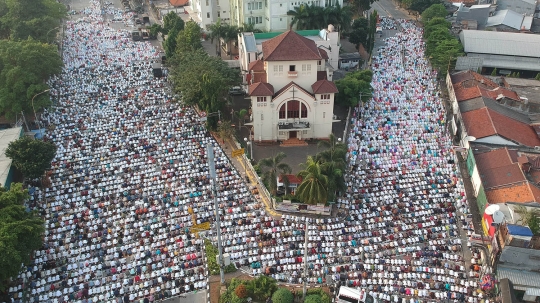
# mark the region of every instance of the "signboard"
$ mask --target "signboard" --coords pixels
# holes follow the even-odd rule
[[[483,244],[491,244],[492,239],[488,236],[482,236],[478,234],[473,234],[469,237],[469,241],[472,243]]]
[[[239,149],[232,151],[232,157],[238,157],[243,155],[244,153],[244,148],[240,148],[242,149]]]

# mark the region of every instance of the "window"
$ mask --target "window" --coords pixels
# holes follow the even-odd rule
[[[295,100],[287,102],[287,118],[299,118],[299,108],[300,102]]]
[[[325,100],[330,99],[330,94],[322,94],[321,96],[321,100]]]
[[[310,73],[311,71],[311,64],[302,64],[302,72],[305,72]]]
[[[209,6],[209,0],[206,0],[206,6]]]
[[[282,76],[283,74],[283,65],[274,65],[274,76]]]
[[[217,12],[217,17],[220,18],[220,11]]]
[[[318,65],[321,65],[321,60],[319,60],[318,63]]]
[[[252,10],[252,3],[248,3],[248,10]]]
[[[323,112],[323,120],[325,117],[325,112]]]
[[[307,130],[303,130],[302,133],[302,134],[306,135],[308,131]]]
[[[264,117],[262,113],[261,114],[261,120],[264,120]]]
[[[251,24],[262,24],[262,17],[249,17],[248,19],[248,23]]]
[[[279,114],[279,119],[285,119],[286,117],[286,111],[285,113],[286,109],[286,103],[284,104],[280,107]]]
[[[290,65],[289,67],[289,71],[294,72],[295,70],[295,65]]]
[[[307,118],[307,109],[306,105],[302,103],[301,106],[301,118]]]
[[[268,97],[257,97],[257,102],[266,102],[266,98]]]
[[[207,18],[210,18],[210,13],[207,13]]]

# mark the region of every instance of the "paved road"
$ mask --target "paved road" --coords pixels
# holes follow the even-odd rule
[[[400,9],[395,3],[394,1],[390,0],[379,0],[375,2],[372,5],[371,12],[373,9],[377,10],[378,14],[381,16],[385,16],[392,17],[396,19],[412,19],[415,17],[408,15],[408,14],[405,9]]]

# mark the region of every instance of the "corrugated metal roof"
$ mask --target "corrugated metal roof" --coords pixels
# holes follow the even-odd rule
[[[524,16],[514,11],[510,10],[501,10],[496,12],[493,16],[489,17],[486,24],[486,27],[490,27],[494,26],[503,25],[519,30],[521,28]]]
[[[540,270],[540,250],[509,246],[506,246],[502,251],[499,261],[501,266],[508,268],[518,268],[524,271]],[[540,286],[540,273],[537,273],[538,277],[538,286]]]
[[[499,265],[497,271],[497,275],[499,280],[504,278],[508,278],[515,286],[514,287],[519,286],[528,286],[528,288],[540,288],[540,274],[528,271],[506,268],[503,266]]]
[[[525,295],[532,296],[540,296],[540,289],[538,288],[527,288],[525,294]]]
[[[508,233],[512,235],[523,236],[527,236],[531,237],[534,235],[529,227],[512,224],[507,224]]]
[[[492,31],[463,30],[460,34],[460,39],[464,47],[465,53],[495,54],[513,56],[533,57],[540,58],[540,35],[521,33],[498,32]]]
[[[244,33],[243,35],[244,39],[244,43],[246,50],[246,52],[257,52],[257,50],[256,41],[254,36],[253,33]]]

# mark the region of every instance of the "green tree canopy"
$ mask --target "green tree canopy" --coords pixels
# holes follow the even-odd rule
[[[269,190],[272,195],[277,195],[277,179],[279,175],[286,174],[290,174],[292,170],[288,164],[282,162],[286,155],[284,152],[280,152],[273,157],[266,158],[259,160],[259,166],[263,169],[263,173],[262,178],[265,183],[268,184]]]
[[[306,296],[305,303],[322,303],[322,299],[320,295],[315,294],[311,294],[313,295]]]
[[[302,182],[298,187],[295,195],[304,203],[314,205],[320,203],[326,203],[328,196],[328,177],[323,174],[323,170],[321,164],[313,156],[308,156],[306,163],[302,163],[301,165],[304,169],[298,173],[298,176],[302,177]]]
[[[346,162],[347,146],[332,134],[330,134],[329,141],[321,141],[317,144],[320,147],[328,148],[327,149],[317,154],[315,158],[321,165],[322,173],[328,177],[328,201],[335,201],[336,191],[344,190],[346,187],[344,179],[344,174],[346,166]]]
[[[537,235],[540,231],[539,221],[538,218],[540,215],[540,211],[536,209],[530,209],[530,211],[527,207],[521,206],[517,206],[514,211],[520,216],[518,222],[522,223],[524,226],[528,226],[535,235]]]
[[[25,40],[29,38],[43,42],[48,42],[53,38],[61,24],[61,19],[66,16],[66,9],[64,5],[54,0],[0,0],[0,38],[12,40]]]
[[[183,102],[189,105],[198,105],[200,109],[204,110],[210,113],[222,109],[228,95],[228,89],[232,86],[237,85],[240,81],[240,75],[238,70],[232,69],[222,60],[216,57],[210,56],[202,49],[198,49],[194,51],[179,53],[174,57],[171,65],[173,68],[170,74],[170,78],[173,83],[174,91],[182,95]],[[215,121],[215,119],[209,117],[209,121]]]
[[[26,178],[37,178],[42,176],[45,170],[49,169],[52,161],[56,153],[56,147],[53,143],[35,140],[25,136],[15,141],[11,142],[6,150],[6,156],[13,160],[13,164]]]
[[[360,70],[348,74],[343,78],[339,80],[335,81],[336,86],[340,92],[336,95],[336,102],[341,105],[346,106],[351,106],[353,107],[357,105],[360,99],[364,102],[370,99],[372,94],[371,80],[373,73],[369,70]]]
[[[258,301],[263,302],[273,294],[278,288],[276,280],[275,280],[268,276],[262,275],[252,280],[245,282],[247,283],[246,287],[250,295],[253,299]]]
[[[438,17],[434,17],[429,21],[425,23],[424,24],[424,36],[427,37],[434,31],[443,28],[449,30],[451,26],[450,22],[449,22],[443,18]]]
[[[44,231],[44,223],[35,212],[28,212],[23,204],[28,197],[28,191],[23,189],[21,183],[13,183],[8,192],[4,188],[0,188],[0,249],[1,253],[0,262],[0,291],[4,291],[8,288],[10,279],[17,276],[21,269],[21,266],[29,264],[31,257],[31,253],[42,246],[42,235]]]
[[[292,16],[293,18],[290,24],[291,29],[296,25],[296,30],[306,30],[327,28],[328,24],[333,24],[338,31],[343,30],[347,30],[350,26],[352,19],[352,12],[349,6],[345,6],[343,7],[339,5],[323,7],[311,3],[310,5],[302,4],[287,12],[287,15]]]
[[[443,18],[447,16],[448,12],[444,6],[444,5],[438,3],[432,5],[422,12],[421,16],[424,23],[429,21],[436,17]]]
[[[359,19],[355,19],[351,27],[351,30],[349,34],[349,42],[354,43],[357,49],[361,44],[367,47],[367,43],[369,28],[369,24],[367,19],[365,18],[357,18]]]
[[[202,30],[196,22],[192,21],[188,21],[185,25],[183,30],[179,31],[178,35],[176,37],[176,53],[192,52],[197,50],[202,49],[202,44],[201,40],[202,34]]]
[[[175,29],[178,32],[184,29],[185,23],[178,15],[178,14],[173,11],[171,11],[163,17],[163,32],[166,36],[171,30]]]
[[[31,103],[32,99],[35,95],[48,89],[46,82],[51,75],[60,73],[63,64],[56,48],[56,46],[39,42],[32,39],[21,41],[5,40],[0,43],[0,112],[4,113],[7,118],[11,118],[22,111],[32,112],[33,108]],[[50,100],[47,94],[41,94],[34,99],[34,108],[37,110],[50,105]]]
[[[374,0],[349,0],[349,5],[356,10],[357,15],[359,16],[363,16],[363,13],[371,8],[371,4],[372,4],[376,1]]]
[[[293,303],[294,298],[292,293],[289,289],[285,288],[280,288],[272,295],[272,299],[273,303]]]

